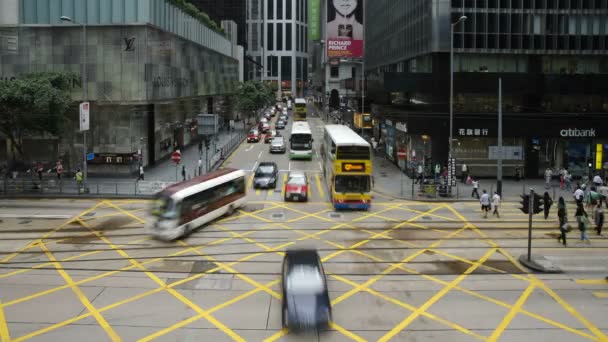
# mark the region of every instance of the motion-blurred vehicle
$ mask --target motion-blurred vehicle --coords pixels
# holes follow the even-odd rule
[[[321,261],[318,254],[315,250],[288,250],[284,256],[282,268],[282,326],[294,332],[316,331],[327,328],[332,320],[332,313],[326,278]]]
[[[276,129],[285,129],[286,125],[286,122],[282,120],[281,120],[277,121],[277,122],[275,126]]]
[[[307,201],[308,197],[308,186],[309,186],[307,177],[305,173],[300,171],[291,171],[288,175],[287,180],[284,186],[285,187],[284,196],[284,201]]]
[[[266,133],[265,132],[264,139],[264,143],[268,144],[268,142],[269,144],[276,135],[276,131],[273,130]]]
[[[270,124],[268,123],[264,123],[261,125],[261,129],[260,129],[262,133],[266,133],[270,131]]]
[[[270,153],[285,153],[286,151],[286,146],[285,141],[283,137],[274,137],[271,142],[271,144],[269,150]]]
[[[281,114],[278,119],[279,120],[281,120],[287,122],[288,120],[288,116],[285,112],[284,114]]]
[[[278,175],[278,168],[275,162],[261,162],[256,169],[254,175],[253,186],[255,189],[262,188],[276,188],[277,181]]]
[[[260,134],[258,130],[257,129],[253,129],[251,130],[250,130],[247,136],[247,142],[259,142],[260,140]]]

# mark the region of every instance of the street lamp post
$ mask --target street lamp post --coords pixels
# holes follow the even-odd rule
[[[462,15],[455,23],[450,23],[450,88],[449,111],[450,122],[449,127],[449,158],[452,158],[453,154],[453,65],[454,53],[453,49],[454,41],[454,28],[460,23],[467,20],[467,16]]]
[[[83,91],[83,102],[88,102],[87,72],[86,64],[87,58],[87,43],[86,45],[87,38],[86,27],[86,23],[79,23],[74,20],[70,17],[66,16],[61,16],[60,19],[63,22],[67,22],[82,26],[82,36],[81,40],[83,51],[82,65],[81,80]],[[87,186],[87,173],[88,175],[87,166],[87,138],[86,130],[83,131],[83,185],[86,192]]]

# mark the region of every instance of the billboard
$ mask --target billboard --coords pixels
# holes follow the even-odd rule
[[[364,54],[364,33],[363,10],[364,0],[327,0],[327,25],[326,34],[327,54],[328,58],[362,58]]]
[[[309,8],[308,9],[308,36],[311,41],[317,41],[321,39],[320,30],[320,20],[321,16],[320,5],[320,0],[309,0],[308,3]]]

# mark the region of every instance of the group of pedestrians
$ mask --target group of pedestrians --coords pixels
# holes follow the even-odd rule
[[[496,191],[490,199],[490,196],[485,189],[482,190],[482,194],[479,198],[481,206],[481,209],[484,214],[484,218],[487,218],[488,212],[492,211],[492,215],[500,219],[499,209],[501,201],[500,195]]]

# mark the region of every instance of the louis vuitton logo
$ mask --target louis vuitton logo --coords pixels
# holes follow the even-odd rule
[[[132,38],[124,38],[125,46],[125,51],[134,51],[134,47],[135,37],[130,37]]]

